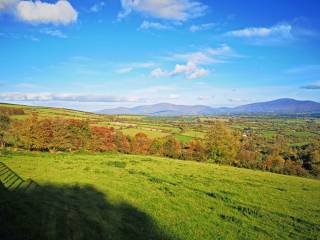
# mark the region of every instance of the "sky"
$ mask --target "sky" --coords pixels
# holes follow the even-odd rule
[[[91,0],[84,1],[68,0],[42,0],[36,1],[0,0],[0,102],[47,106],[63,107],[91,111],[122,106],[127,107],[165,102],[190,105],[206,105],[214,107],[233,106],[281,98],[320,101],[320,2],[316,0],[248,0],[244,1],[234,0]]]

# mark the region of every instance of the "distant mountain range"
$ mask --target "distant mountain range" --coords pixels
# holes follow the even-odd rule
[[[237,107],[229,108],[224,107],[220,108],[213,108],[208,106],[202,105],[195,105],[191,106],[185,105],[178,105],[167,103],[160,103],[152,105],[144,105],[131,108],[119,107],[120,108],[107,109],[99,111],[98,113],[103,114],[124,114],[141,115],[164,116],[192,115],[208,115],[231,114],[287,114],[310,113],[320,113],[320,103],[312,101],[301,101],[293,99],[288,98],[284,98],[266,102],[261,102],[238,106]]]

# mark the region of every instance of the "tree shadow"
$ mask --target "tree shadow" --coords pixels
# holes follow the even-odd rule
[[[16,191],[9,191],[2,187],[0,189],[0,239],[5,240],[32,240],[53,239],[66,240],[91,239],[89,240],[104,239],[122,240],[127,239],[140,239],[167,240],[172,239],[155,224],[151,217],[127,203],[114,204],[110,202],[104,194],[98,191],[94,187],[87,185],[83,186],[75,185],[72,186],[68,185],[45,185],[30,189],[20,189]]]

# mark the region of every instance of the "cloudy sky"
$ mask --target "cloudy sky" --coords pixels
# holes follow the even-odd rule
[[[248,0],[244,1],[234,0],[90,0],[86,1],[74,0],[46,0],[36,1],[0,0],[0,102],[5,102],[64,107],[86,110],[95,110],[119,106],[132,106],[162,102],[168,102],[180,104],[201,104],[213,106],[231,106],[285,97],[320,101],[320,4],[318,0]]]

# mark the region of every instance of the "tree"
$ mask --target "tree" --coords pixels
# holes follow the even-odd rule
[[[154,139],[152,142],[151,146],[150,147],[150,151],[149,149],[150,154],[155,155],[162,156],[164,153],[164,147],[163,140],[161,139]]]
[[[129,153],[130,151],[130,142],[129,142],[127,137],[121,132],[116,132],[115,136],[114,137],[114,142],[118,151],[124,153]]]
[[[181,145],[179,141],[173,136],[169,136],[165,141],[163,145],[163,152],[164,156],[174,158],[180,158],[182,152],[181,147]]]
[[[252,169],[254,168],[258,168],[262,157],[260,153],[256,151],[252,151],[244,149],[241,149],[238,154],[237,157],[238,161],[239,159],[238,165],[239,167],[243,167]]]
[[[307,176],[308,174],[308,172],[303,168],[301,163],[296,161],[288,160],[286,160],[284,165],[282,173],[290,175]]]
[[[147,135],[141,132],[140,132],[136,134],[132,140],[131,147],[132,152],[135,153],[142,154],[146,154],[149,152],[150,144],[151,146],[151,141],[147,136]]]
[[[8,130],[10,123],[10,118],[5,115],[0,114],[0,148],[3,148],[5,144],[4,139],[5,134]]]
[[[232,164],[236,162],[236,158],[239,148],[240,143],[239,138],[235,132],[230,129],[221,121],[215,121],[211,126],[208,131],[206,137],[206,141],[208,156],[212,161],[222,163]]]
[[[197,140],[193,140],[189,142],[187,146],[187,158],[190,159],[202,162],[207,161],[207,157],[205,145],[202,141]]]
[[[90,134],[91,134],[90,130],[89,123],[88,121],[84,121],[72,119],[68,120],[66,120],[67,126],[67,131],[68,135],[67,136],[68,140],[71,144],[71,149],[69,151],[86,149],[88,144],[88,139],[90,139]]]
[[[267,156],[264,162],[265,169],[271,171],[281,173],[283,169],[285,162],[285,161],[280,155],[276,155],[272,154]]]
[[[117,147],[116,146],[114,142],[115,134],[114,128],[95,126],[91,128],[91,139],[89,140],[90,150],[97,151],[115,151]]]
[[[314,143],[309,145],[305,151],[304,161],[303,164],[304,168],[305,168],[310,171],[313,175],[318,176],[320,176],[320,143],[318,142],[314,142]]]

